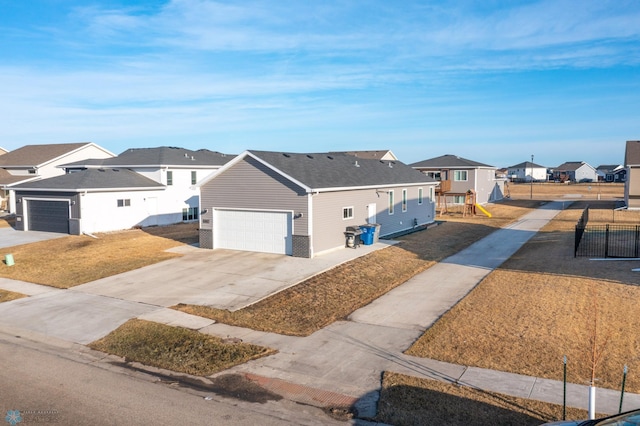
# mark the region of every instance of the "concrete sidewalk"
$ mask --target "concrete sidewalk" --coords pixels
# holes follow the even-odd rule
[[[375,417],[381,375],[385,370],[466,385],[488,391],[500,392],[509,395],[562,404],[562,382],[440,362],[434,360],[411,357],[402,353],[431,325],[462,298],[488,274],[512,255],[543,226],[569,204],[565,202],[551,202],[506,227],[497,231],[422,273],[351,315],[348,321],[337,322],[305,338],[295,338],[268,334],[216,324],[203,328],[202,332],[220,335],[232,335],[248,341],[277,348],[280,353],[233,368],[235,372],[281,380],[315,389],[330,390],[357,398],[356,407],[361,417]],[[619,392],[600,389],[598,393],[597,412],[614,413],[618,410]],[[588,386],[568,385],[567,405],[586,409],[588,405]],[[625,394],[624,409],[630,409],[640,406],[640,395]]]

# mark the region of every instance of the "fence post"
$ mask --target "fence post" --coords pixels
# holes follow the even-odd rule
[[[638,258],[640,249],[640,225],[636,225],[635,234],[635,240],[634,257],[637,258]]]
[[[609,224],[606,224],[605,233],[605,253],[604,257],[607,258],[608,258],[609,240]]]

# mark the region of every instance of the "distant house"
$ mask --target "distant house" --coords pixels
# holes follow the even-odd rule
[[[601,165],[596,168],[596,172],[598,177],[598,181],[605,182],[613,182],[617,183],[621,182],[625,182],[627,173],[626,168],[622,165]]]
[[[507,172],[508,177],[511,181],[516,182],[547,181],[547,168],[543,166],[527,161],[508,167]]]
[[[452,155],[445,155],[410,164],[411,167],[440,182],[439,190],[446,198],[446,203],[464,204],[466,191],[473,190],[476,194],[476,201],[481,204],[498,201],[503,199],[505,180],[496,177],[496,167]]]
[[[0,148],[0,155],[6,154],[8,151],[9,153],[9,151],[1,147]]]
[[[197,181],[209,175],[234,157],[207,150],[192,151],[182,148],[160,147],[128,149],[116,157],[105,159],[90,159],[61,165],[68,174],[51,178],[20,184],[14,187],[18,202],[17,215],[17,228],[23,230],[36,230],[77,234],[113,231],[140,226],[166,225],[180,222],[197,221],[199,217],[199,192],[195,185]]]
[[[625,202],[628,209],[636,210],[640,209],[640,141],[626,141],[625,158],[625,165],[627,172],[627,178],[625,182]]]
[[[585,162],[579,161],[573,161],[569,162],[566,162],[553,169],[553,179],[560,182],[597,182],[597,173],[595,168]]]
[[[58,166],[64,163],[91,158],[109,158],[115,155],[94,143],[86,142],[84,143],[48,144],[36,145],[28,145],[0,156],[0,206],[12,213],[17,212],[13,187],[22,183],[30,182],[61,175],[66,172]]]
[[[367,224],[379,224],[379,235],[383,236],[405,231],[433,222],[435,218],[434,191],[437,182],[400,162],[367,158],[341,153],[292,153],[249,150],[244,152],[198,184],[201,192],[200,248],[229,249],[284,254],[296,257],[311,258],[322,252],[345,247],[345,230]]]

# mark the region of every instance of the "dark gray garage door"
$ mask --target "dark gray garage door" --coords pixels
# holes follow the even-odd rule
[[[27,200],[28,218],[28,230],[50,232],[69,233],[69,203],[65,201],[33,200]]]

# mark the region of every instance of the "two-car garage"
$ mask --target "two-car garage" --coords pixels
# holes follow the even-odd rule
[[[292,255],[292,213],[284,211],[260,211],[248,210],[216,209],[213,216],[214,228],[214,248],[218,248]]]

